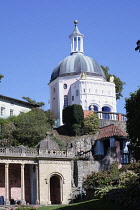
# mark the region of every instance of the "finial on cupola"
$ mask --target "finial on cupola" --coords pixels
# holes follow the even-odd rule
[[[78,26],[78,20],[74,20],[75,27],[77,24]]]

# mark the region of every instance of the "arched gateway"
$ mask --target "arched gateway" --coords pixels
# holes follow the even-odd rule
[[[61,181],[62,181],[60,176],[58,175],[53,175],[50,179],[50,198],[51,204],[59,204],[63,203],[61,201]]]

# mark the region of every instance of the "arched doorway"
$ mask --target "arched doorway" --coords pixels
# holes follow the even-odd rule
[[[61,187],[60,185],[61,181],[61,177],[57,175],[53,175],[50,179],[50,196],[51,204],[61,204]]]

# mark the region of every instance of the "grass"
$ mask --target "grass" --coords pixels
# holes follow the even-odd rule
[[[126,210],[125,208],[121,207],[114,203],[101,199],[94,199],[92,200],[80,203],[65,205],[49,206],[47,206],[39,207],[38,210],[56,210],[54,209],[60,210],[58,209],[63,210],[68,210],[66,209],[75,210]]]

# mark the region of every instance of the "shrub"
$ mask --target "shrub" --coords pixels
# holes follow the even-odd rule
[[[79,124],[81,125],[83,123],[84,119],[84,115],[83,110],[81,105],[74,104],[70,106],[67,106],[67,107],[63,109],[63,115],[62,113],[63,117],[63,123],[66,124],[71,124],[69,125],[75,124]]]
[[[36,210],[39,208],[37,206],[25,205],[18,205],[15,207],[10,208],[10,210]]]
[[[105,172],[101,172],[95,173],[97,172],[92,172],[92,174],[87,176],[87,178],[83,183],[83,187],[85,190],[90,189],[95,189],[101,187],[103,187],[111,185],[112,181],[111,175],[108,172],[104,171]]]
[[[94,192],[94,197],[97,198],[104,198],[108,192],[112,190],[112,189],[116,189],[115,188],[111,186],[106,186],[108,187],[100,188],[96,189],[95,194]]]
[[[74,104],[70,106],[67,106],[67,107],[63,109],[63,122],[65,125],[66,130],[67,130],[69,135],[81,135],[83,127],[84,115],[83,110],[81,105]]]
[[[120,185],[128,188],[135,184],[138,184],[138,181],[137,181],[139,177],[138,174],[134,173],[136,172],[130,171],[126,171],[128,172],[124,172],[120,174]]]
[[[98,114],[88,114],[84,120],[84,133],[87,134],[96,134],[99,128],[99,119],[97,115]]]

